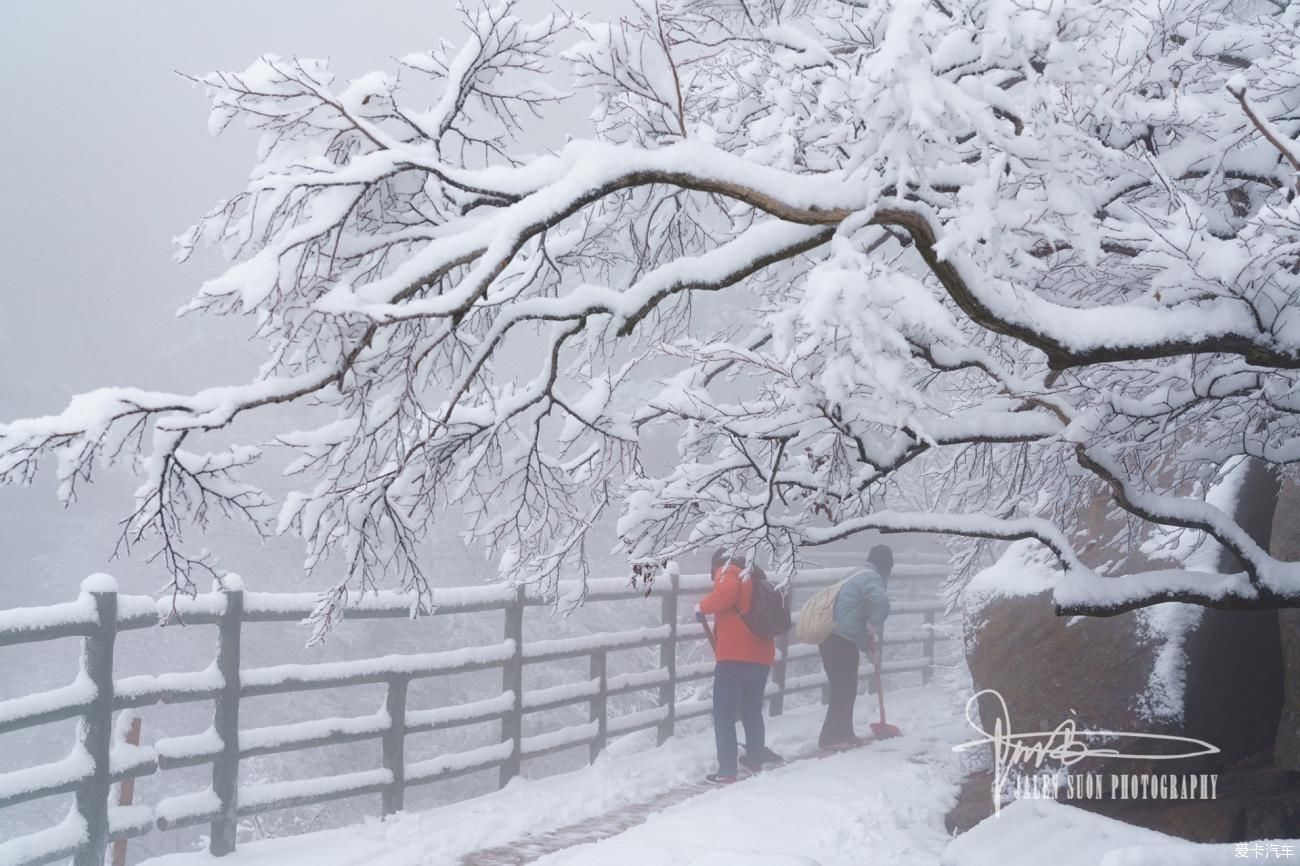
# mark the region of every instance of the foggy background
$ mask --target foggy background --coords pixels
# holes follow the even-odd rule
[[[127,386],[181,392],[248,380],[262,359],[260,344],[248,341],[249,323],[238,319],[174,315],[223,264],[214,250],[202,249],[184,266],[173,262],[171,241],[218,201],[241,190],[254,163],[255,135],[236,123],[217,139],[207,133],[208,104],[202,88],[174,74],[243,69],[262,53],[331,58],[339,90],[346,80],[374,69],[395,70],[395,57],[465,37],[453,0],[223,2],[218,4],[82,1],[10,5],[0,32],[0,80],[9,114],[0,142],[5,205],[0,215],[0,422],[61,411],[70,397],[99,386]],[[80,503],[65,511],[55,498],[50,474],[43,474],[31,490],[0,488],[0,608],[67,600],[87,573],[107,569],[127,592],[153,592],[166,580],[160,568],[143,564],[141,555],[109,561],[135,483],[124,475],[84,488]],[[277,539],[264,548],[246,527],[217,523],[211,544],[226,568],[245,575],[251,589],[269,589],[270,571],[290,582],[301,569],[297,539]],[[539,134],[529,149],[561,145],[566,134],[587,134],[590,100],[580,95],[533,126]],[[564,0],[564,9],[577,13],[630,6],[630,0]],[[523,0],[518,7],[524,18],[544,15],[554,7],[540,0]],[[435,546],[461,552],[452,531]]]

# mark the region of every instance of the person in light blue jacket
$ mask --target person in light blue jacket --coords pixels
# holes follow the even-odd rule
[[[857,694],[860,652],[876,659],[884,623],[890,611],[886,582],[893,568],[893,553],[890,547],[882,544],[873,547],[867,556],[868,564],[845,579],[836,596],[833,612],[836,627],[819,648],[827,676],[830,693],[826,716],[819,739],[821,748],[836,749],[862,744],[853,729],[853,712]]]

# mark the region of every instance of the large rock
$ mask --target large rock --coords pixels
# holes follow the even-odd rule
[[[1274,746],[1275,766],[1286,771],[1300,772],[1300,610],[1291,609],[1279,612],[1279,621],[1282,656],[1283,680],[1283,707],[1277,730]]]
[[[1200,625],[1186,637],[1187,691],[1184,728],[1189,734],[1219,745],[1228,760],[1271,752],[1282,707],[1282,651],[1278,616],[1275,610],[1229,612],[1209,609],[1203,611]],[[1264,549],[1270,549],[1280,500],[1280,479],[1274,468],[1256,459],[1249,459],[1234,473],[1240,478],[1231,505],[1235,521]],[[1227,574],[1243,570],[1244,566],[1232,555],[1223,550],[1218,561],[1219,570]],[[1272,737],[1263,733],[1270,724],[1275,731]]]
[[[1220,748],[1220,755],[1171,761],[1141,762],[1088,758],[1073,768],[1075,772],[1116,773],[1219,773],[1220,800],[1208,802],[1075,801],[1075,805],[1195,841],[1236,841],[1267,828],[1289,827],[1300,811],[1300,785],[1288,787],[1273,776],[1257,781],[1257,773],[1272,773],[1269,756],[1281,711],[1281,657],[1277,615],[1273,612],[1194,611],[1185,629],[1152,630],[1142,621],[1151,614],[1132,613],[1108,618],[1063,618],[1055,616],[1048,592],[992,597],[967,610],[966,652],[975,690],[994,689],[1005,698],[1013,731],[1048,731],[1070,717],[1082,728],[1179,735],[1204,740]],[[961,830],[981,815],[976,801],[981,787],[988,803],[987,782],[971,790],[971,801],[949,819],[954,829]],[[1173,669],[1185,673],[1182,694],[1161,694],[1160,684]],[[984,730],[992,731],[1001,709],[987,698],[979,705]],[[1151,748],[1151,741],[1121,740],[1109,744],[1127,753]],[[1232,785],[1244,765],[1260,767]]]
[[[1171,617],[1162,630],[1154,628],[1153,614],[1135,612],[1107,618],[1061,618],[1054,614],[1049,591],[1031,595],[995,597],[967,613],[966,654],[975,690],[994,689],[1005,699],[1014,731],[1051,730],[1066,719],[1074,719],[1080,728],[1174,734],[1205,740],[1222,750],[1213,763],[1223,763],[1270,750],[1281,709],[1281,655],[1276,615],[1272,612],[1172,611],[1183,615],[1183,622]],[[985,698],[979,706],[985,730],[990,730],[1001,711],[994,700]],[[1177,770],[1192,772],[1194,766],[1180,762]]]
[[[1234,611],[1204,610],[1199,624],[1186,638],[1186,690],[1182,734],[1203,739],[1221,748],[1224,762],[1271,752],[1282,708],[1282,656],[1277,611]]]
[[[1080,727],[1113,730],[1173,729],[1144,711],[1148,689],[1161,647],[1145,635],[1135,613],[1106,618],[1072,620],[1055,615],[1049,590],[1029,595],[992,597],[983,603],[965,608],[965,648],[975,690],[994,689],[1005,699],[1013,730],[1035,731],[1050,730],[1068,718],[1075,718]],[[991,730],[1001,710],[993,700],[982,700],[980,708],[985,730]]]
[[[1300,609],[1282,610],[1278,615],[1282,659],[1283,695],[1283,706],[1274,744],[1274,763],[1278,768],[1291,771],[1300,771]],[[1288,479],[1281,484],[1272,526],[1270,552],[1277,558],[1289,561],[1300,561],[1300,485]]]

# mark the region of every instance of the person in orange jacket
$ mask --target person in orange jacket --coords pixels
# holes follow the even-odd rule
[[[743,557],[720,549],[713,556],[712,566],[713,588],[697,605],[697,615],[715,616],[716,658],[713,692],[713,717],[718,758],[718,773],[706,775],[706,781],[719,785],[736,781],[738,768],[737,720],[743,725],[746,738],[746,756],[738,761],[751,771],[760,770],[766,753],[763,699],[768,675],[775,656],[775,640],[760,637],[750,630],[741,615],[748,610],[752,599],[753,583],[743,576],[745,562]]]

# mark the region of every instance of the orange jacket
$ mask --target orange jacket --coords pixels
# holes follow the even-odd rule
[[[753,662],[771,666],[775,657],[775,640],[760,637],[752,632],[741,617],[741,611],[747,611],[752,601],[753,582],[741,579],[741,567],[730,564],[714,575],[713,590],[699,602],[700,612],[715,615],[716,660]]]

